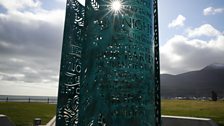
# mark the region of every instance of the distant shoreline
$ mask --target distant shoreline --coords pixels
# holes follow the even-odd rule
[[[55,96],[30,96],[14,95],[0,95],[0,102],[27,102],[29,103],[34,102],[49,103],[57,103],[57,97]]]
[[[6,96],[10,97],[12,96],[15,97],[13,96],[26,97],[58,97],[56,96],[49,96],[35,95],[1,95],[0,93],[0,98],[2,96]]]

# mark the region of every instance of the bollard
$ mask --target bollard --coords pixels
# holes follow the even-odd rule
[[[37,126],[41,125],[41,118],[35,118],[33,124],[33,126]]]

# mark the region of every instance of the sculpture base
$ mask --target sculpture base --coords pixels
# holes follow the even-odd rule
[[[169,116],[163,115],[162,118],[162,123],[163,125],[161,126],[218,126],[215,122],[208,118],[200,118],[190,117],[174,116]]]
[[[218,126],[215,122],[208,118],[200,118],[188,117],[176,116],[172,116],[162,115],[162,126]],[[51,121],[45,126],[55,126],[55,117],[51,119]]]

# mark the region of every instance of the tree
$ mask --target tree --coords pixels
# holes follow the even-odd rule
[[[211,96],[212,100],[213,101],[217,101],[218,98],[216,97],[218,97],[216,92],[214,91],[210,92],[212,93],[212,98]]]

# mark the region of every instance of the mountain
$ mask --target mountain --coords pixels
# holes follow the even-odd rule
[[[210,97],[211,95],[211,91],[215,91],[217,93],[219,97],[224,97],[224,64],[212,64],[202,69],[197,71],[193,71],[181,74],[175,75],[165,74],[161,74],[161,93],[162,97]]]

